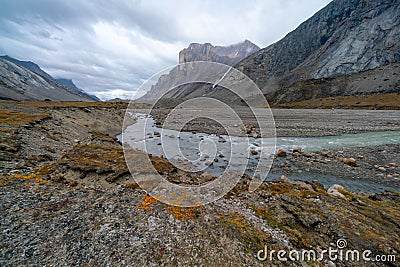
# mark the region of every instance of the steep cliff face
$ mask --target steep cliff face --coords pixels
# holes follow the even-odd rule
[[[0,99],[25,100],[43,100],[47,99],[59,101],[95,101],[95,99],[83,92],[73,89],[58,82],[53,79],[49,79],[38,74],[26,68],[7,60],[0,58]]]
[[[335,0],[278,42],[259,51],[240,62],[236,67],[252,78],[267,95],[271,95],[279,89],[290,86],[300,81],[332,77],[338,74],[351,74],[369,70],[386,65],[400,62],[400,0],[386,0],[382,1],[370,0]],[[351,88],[344,88],[342,94],[352,94]]]
[[[191,43],[188,48],[183,49],[179,54],[179,63],[185,63],[197,61],[205,61],[221,63],[232,66],[247,56],[259,50],[259,47],[247,40],[238,44],[227,46],[214,46],[210,43],[202,44]],[[191,72],[190,69],[175,67],[169,73],[160,77],[155,85],[142,97],[137,100],[139,101],[152,103],[163,95],[172,88],[196,74]],[[200,84],[193,84],[178,88],[177,88],[164,96],[171,99],[177,99],[187,97],[193,92],[197,95],[202,95],[205,88]],[[215,80],[216,80],[221,77],[216,77]]]
[[[244,42],[233,45],[227,46],[214,46],[209,43],[202,44],[194,43],[190,44],[188,48],[183,49],[179,54],[179,63],[183,63],[197,61],[206,61],[222,63],[228,65],[233,65],[237,63],[248,56],[261,49],[259,47],[248,40],[245,40]]]

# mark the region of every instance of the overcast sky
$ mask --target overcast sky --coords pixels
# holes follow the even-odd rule
[[[193,42],[203,43],[209,42],[215,45],[227,45],[241,42],[247,39],[261,47],[265,47],[277,41],[330,2],[330,0],[257,0],[230,1],[200,0],[188,1],[116,0],[92,1],[70,0],[0,0],[0,54],[6,54],[21,60],[30,60],[40,65],[43,69],[54,77],[71,78],[77,86],[104,99],[119,97],[124,98],[131,98],[138,87],[149,77],[165,68],[178,63],[178,52]]]

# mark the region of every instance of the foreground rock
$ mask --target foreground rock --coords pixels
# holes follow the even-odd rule
[[[325,189],[316,183],[295,182],[285,179],[264,183],[256,193],[247,193],[247,177],[224,198],[206,206],[185,209],[165,205],[148,196],[139,188],[126,186],[109,189],[99,186],[75,186],[42,180],[32,177],[9,178],[7,185],[0,187],[0,220],[2,227],[1,246],[2,265],[80,265],[87,264],[106,265],[153,266],[164,265],[185,266],[189,265],[224,266],[265,266],[265,262],[258,261],[255,254],[265,246],[283,249],[314,249],[327,248],[339,238],[345,238],[350,249],[373,249],[374,253],[398,255],[400,238],[399,231],[400,197],[398,193],[389,192],[367,197],[348,192],[342,197],[330,196]],[[277,266],[311,266],[304,262],[285,263],[276,261]],[[337,262],[335,266],[359,266],[358,263],[343,263]],[[367,266],[382,266],[374,263]]]

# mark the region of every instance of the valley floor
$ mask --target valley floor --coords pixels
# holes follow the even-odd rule
[[[294,178],[307,174],[339,177],[343,180],[357,180],[399,189],[399,145],[338,149],[311,153],[301,152],[297,155],[288,150],[286,156],[277,157],[271,171],[278,179],[266,182],[254,193],[247,192],[248,177],[244,176],[241,181],[228,195],[214,203],[194,208],[181,208],[166,205],[149,196],[139,188],[127,169],[121,145],[115,137],[121,130],[126,104],[110,103],[43,103],[0,101],[0,173],[0,262],[1,266],[73,266],[315,266],[335,266],[326,260],[319,262],[312,261],[298,262],[286,261],[260,262],[255,255],[266,246],[270,249],[314,249],[318,251],[335,245],[338,239],[346,239],[349,249],[370,250],[376,255],[395,255],[397,262],[386,263],[370,262],[368,266],[399,266],[400,236],[400,189],[376,193],[362,193],[340,188],[333,192],[315,181],[301,182],[285,178],[281,174]],[[280,136],[319,136],[365,131],[400,130],[398,113],[391,111],[366,112],[362,111],[274,110],[277,132]],[[164,159],[154,157],[152,161],[157,169],[168,179],[191,181],[199,178],[177,171]],[[365,262],[335,261],[336,266],[366,266]],[[193,131],[207,130],[201,122],[190,126]],[[138,170],[145,154],[137,153]],[[162,122],[163,115],[161,111],[154,116]],[[355,157],[356,163],[344,160]]]

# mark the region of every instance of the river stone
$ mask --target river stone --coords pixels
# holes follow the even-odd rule
[[[293,153],[297,152],[300,153],[302,152],[302,149],[299,147],[297,147],[293,149]]]
[[[351,166],[353,166],[353,167],[357,165],[357,163],[356,159],[352,158],[343,158],[342,161],[344,164]]]
[[[253,126],[249,125],[246,125],[245,128],[247,134],[250,134],[252,132]]]
[[[287,155],[286,151],[282,149],[279,149],[276,154],[278,157],[286,157]]]
[[[378,167],[378,170],[382,172],[386,172],[386,168],[382,167]]]
[[[251,150],[251,154],[253,155],[257,155],[259,153],[255,150]]]
[[[296,151],[297,152],[294,152],[292,153],[293,157],[297,157],[296,158],[300,156],[300,153]]]

